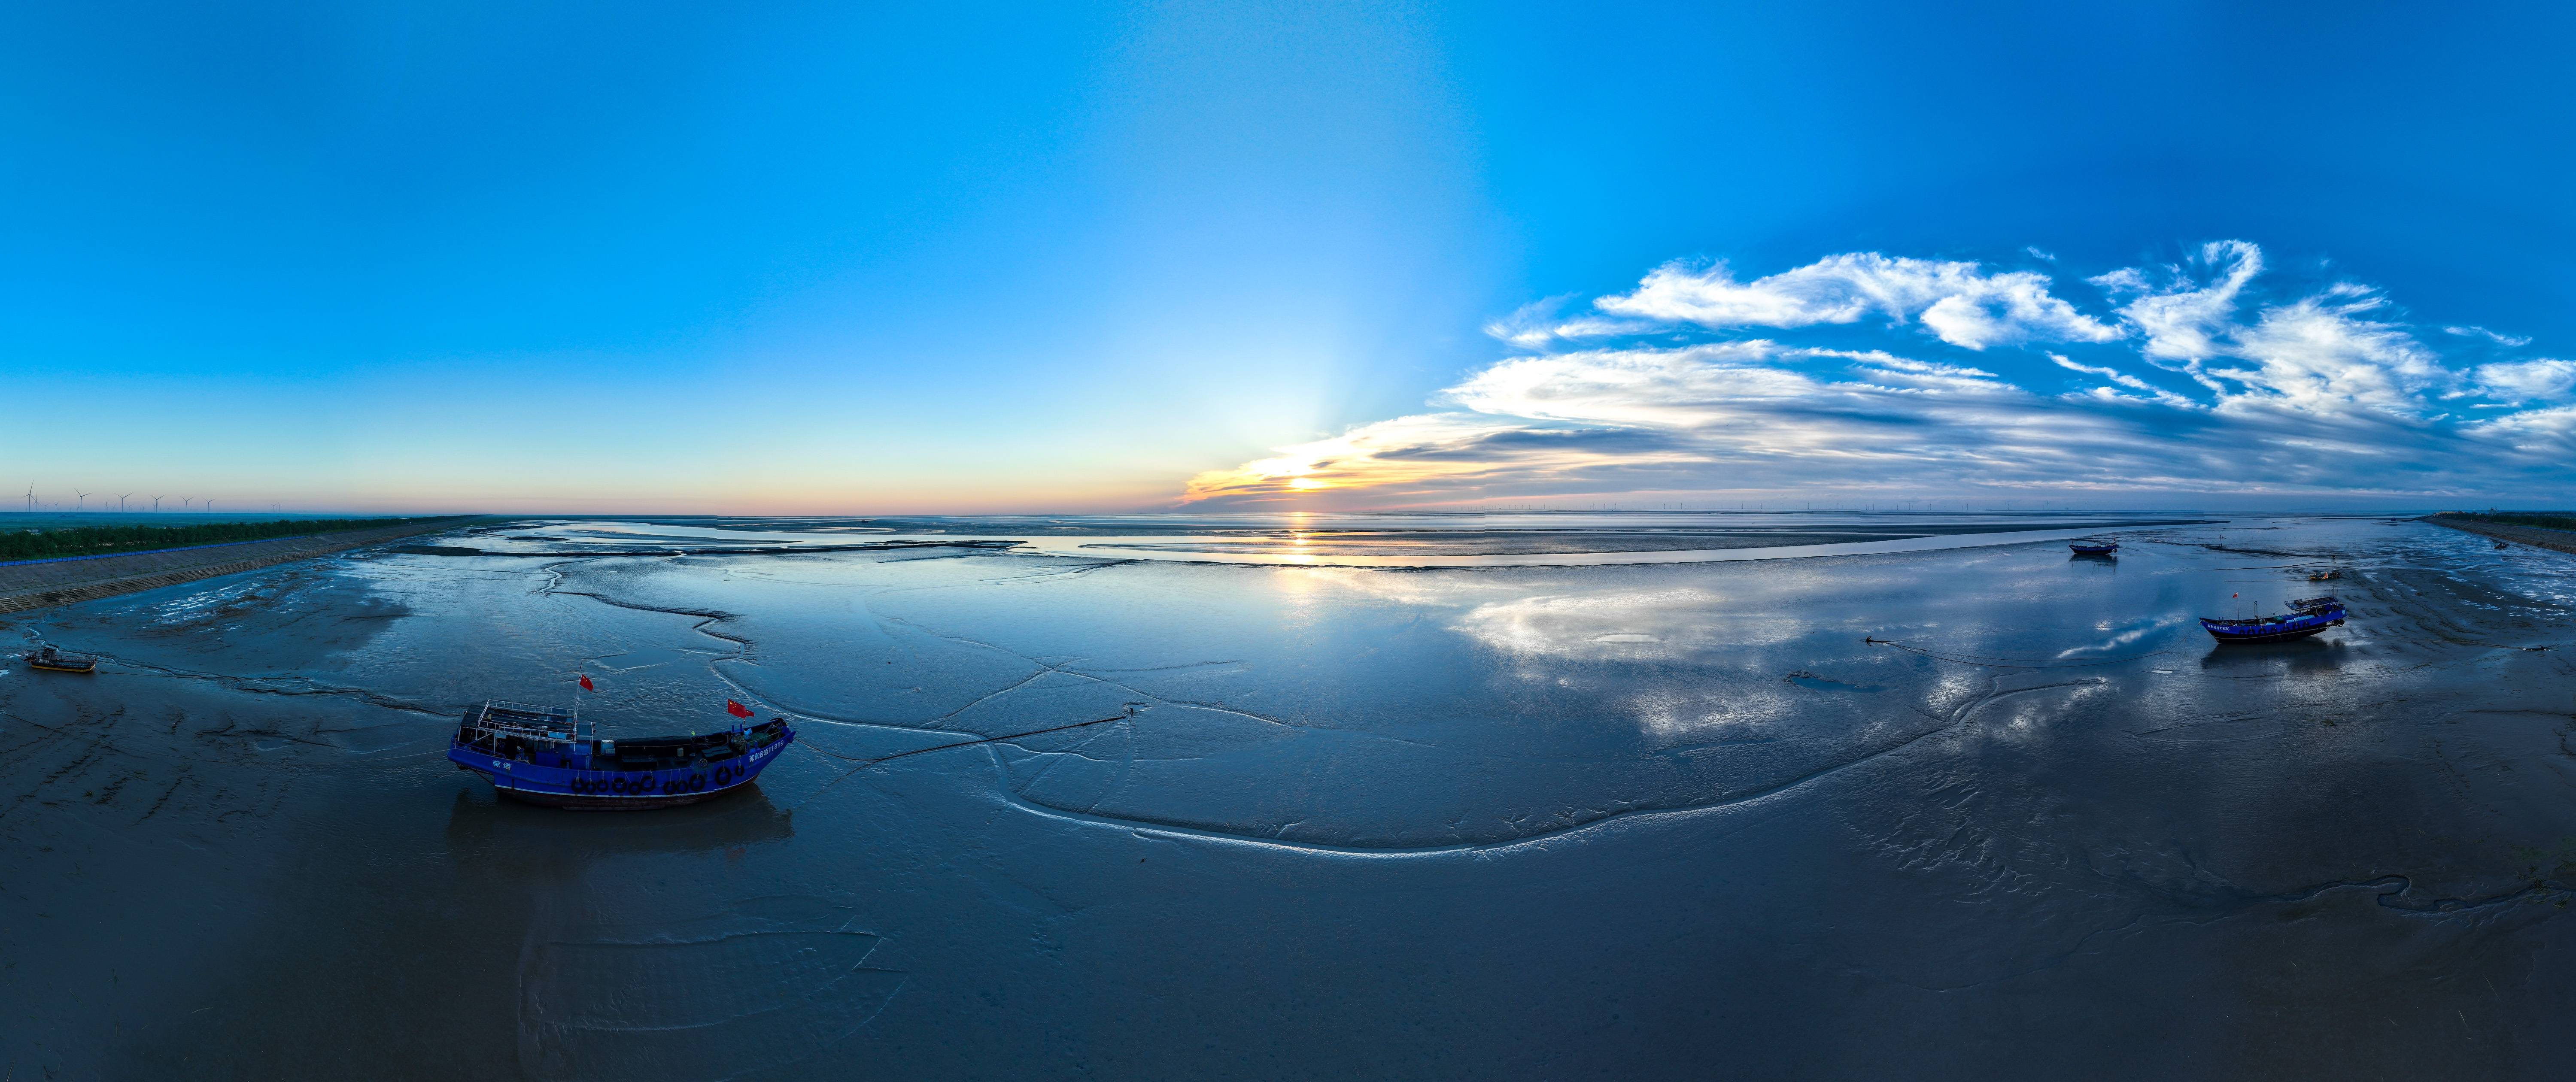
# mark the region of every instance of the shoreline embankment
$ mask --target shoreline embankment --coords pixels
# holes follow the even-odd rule
[[[77,559],[43,561],[0,567],[0,615],[68,604],[304,560],[415,535],[449,530],[477,516],[461,516],[427,522],[380,528]]]
[[[2454,516],[2427,516],[2422,521],[2515,543],[2519,543],[2576,555],[2576,532],[2494,523]]]

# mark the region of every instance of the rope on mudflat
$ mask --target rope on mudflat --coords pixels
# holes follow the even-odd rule
[[[1864,637],[1865,644],[1889,646],[1931,659],[1978,666],[2042,669],[2089,667],[2130,662],[2173,652],[2169,650],[2157,650],[2124,657],[2092,659],[2071,659],[2060,656],[2041,658],[2025,656],[1959,654],[1934,650],[1898,641]]]
[[[798,808],[820,797],[822,792],[876,765],[908,756],[1008,741],[1133,719],[1133,709],[1121,715],[1018,733],[961,741],[870,758],[843,755],[825,750],[803,741],[797,744],[828,758],[860,764],[836,775],[792,806]]]
[[[885,762],[914,755],[1019,739],[1131,719],[1135,715],[1131,712],[1112,717],[1005,735],[984,737],[900,752],[879,757],[860,757],[843,755],[800,741],[800,745],[829,758],[861,764],[853,772]]]
[[[248,758],[226,759],[194,755],[140,751],[120,744],[104,731],[84,731],[47,725],[13,714],[0,714],[0,730],[10,724],[23,725],[88,745],[115,754],[146,761],[253,767],[262,771],[295,770],[344,770],[351,764],[346,760],[319,763],[257,762]],[[196,731],[189,736],[241,736],[280,740],[285,742],[334,750],[362,763],[391,762],[442,753],[437,751],[392,755],[354,751],[343,746],[272,731],[212,732]],[[115,723],[111,718],[106,725],[111,729]]]
[[[2444,641],[2454,645],[2526,652],[2546,652],[2562,644],[2545,644],[2534,646],[2493,643],[2464,639],[2444,639]]]

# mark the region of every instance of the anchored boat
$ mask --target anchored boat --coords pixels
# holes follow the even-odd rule
[[[2314,635],[2328,628],[2344,624],[2346,616],[2345,606],[2333,595],[2294,600],[2289,603],[2290,612],[2284,615],[2249,619],[2200,619],[2202,626],[2220,643],[2254,643],[2286,640]]]
[[[95,671],[98,658],[60,652],[57,648],[49,645],[22,655],[22,660],[33,669],[77,673],[90,673]]]
[[[2119,547],[2117,541],[2113,540],[2084,540],[2070,543],[2071,550],[2077,555],[2109,555],[2115,553]]]
[[[569,710],[495,700],[467,709],[447,755],[460,768],[485,774],[500,793],[528,803],[586,810],[635,810],[695,803],[746,786],[796,738],[783,717],[708,734],[621,740],[596,738],[590,723]]]

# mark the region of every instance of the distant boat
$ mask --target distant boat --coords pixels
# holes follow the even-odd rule
[[[2311,571],[2305,576],[2308,581],[2327,581],[2341,578],[2342,573],[2339,568],[2330,567]]]
[[[32,668],[41,670],[78,673],[94,673],[98,659],[94,657],[64,653],[52,646],[45,646],[38,650],[26,652],[21,659]]]
[[[467,710],[447,754],[458,767],[487,775],[497,792],[528,803],[586,810],[648,809],[694,803],[746,786],[796,738],[783,718],[708,734],[621,740],[596,739],[589,723],[568,710],[493,700]]]
[[[2202,626],[2220,643],[2253,643],[2277,641],[2306,637],[2345,623],[2346,609],[2338,599],[2332,596],[2292,600],[2289,604],[2290,612],[2284,615],[2249,619],[2200,619]]]
[[[2115,553],[2119,546],[2116,540],[2100,541],[2086,541],[2070,542],[2070,549],[2077,555],[2109,555]]]

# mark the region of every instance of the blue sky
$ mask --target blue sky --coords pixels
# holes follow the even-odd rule
[[[1688,501],[2018,499],[2110,506],[2562,504],[2571,432],[2570,105],[2566,9],[2361,6],[1769,5],[1732,10],[1653,5],[447,5],[22,5],[0,14],[0,321],[12,359],[0,469],[54,489],[165,492],[304,507],[815,513]]]

